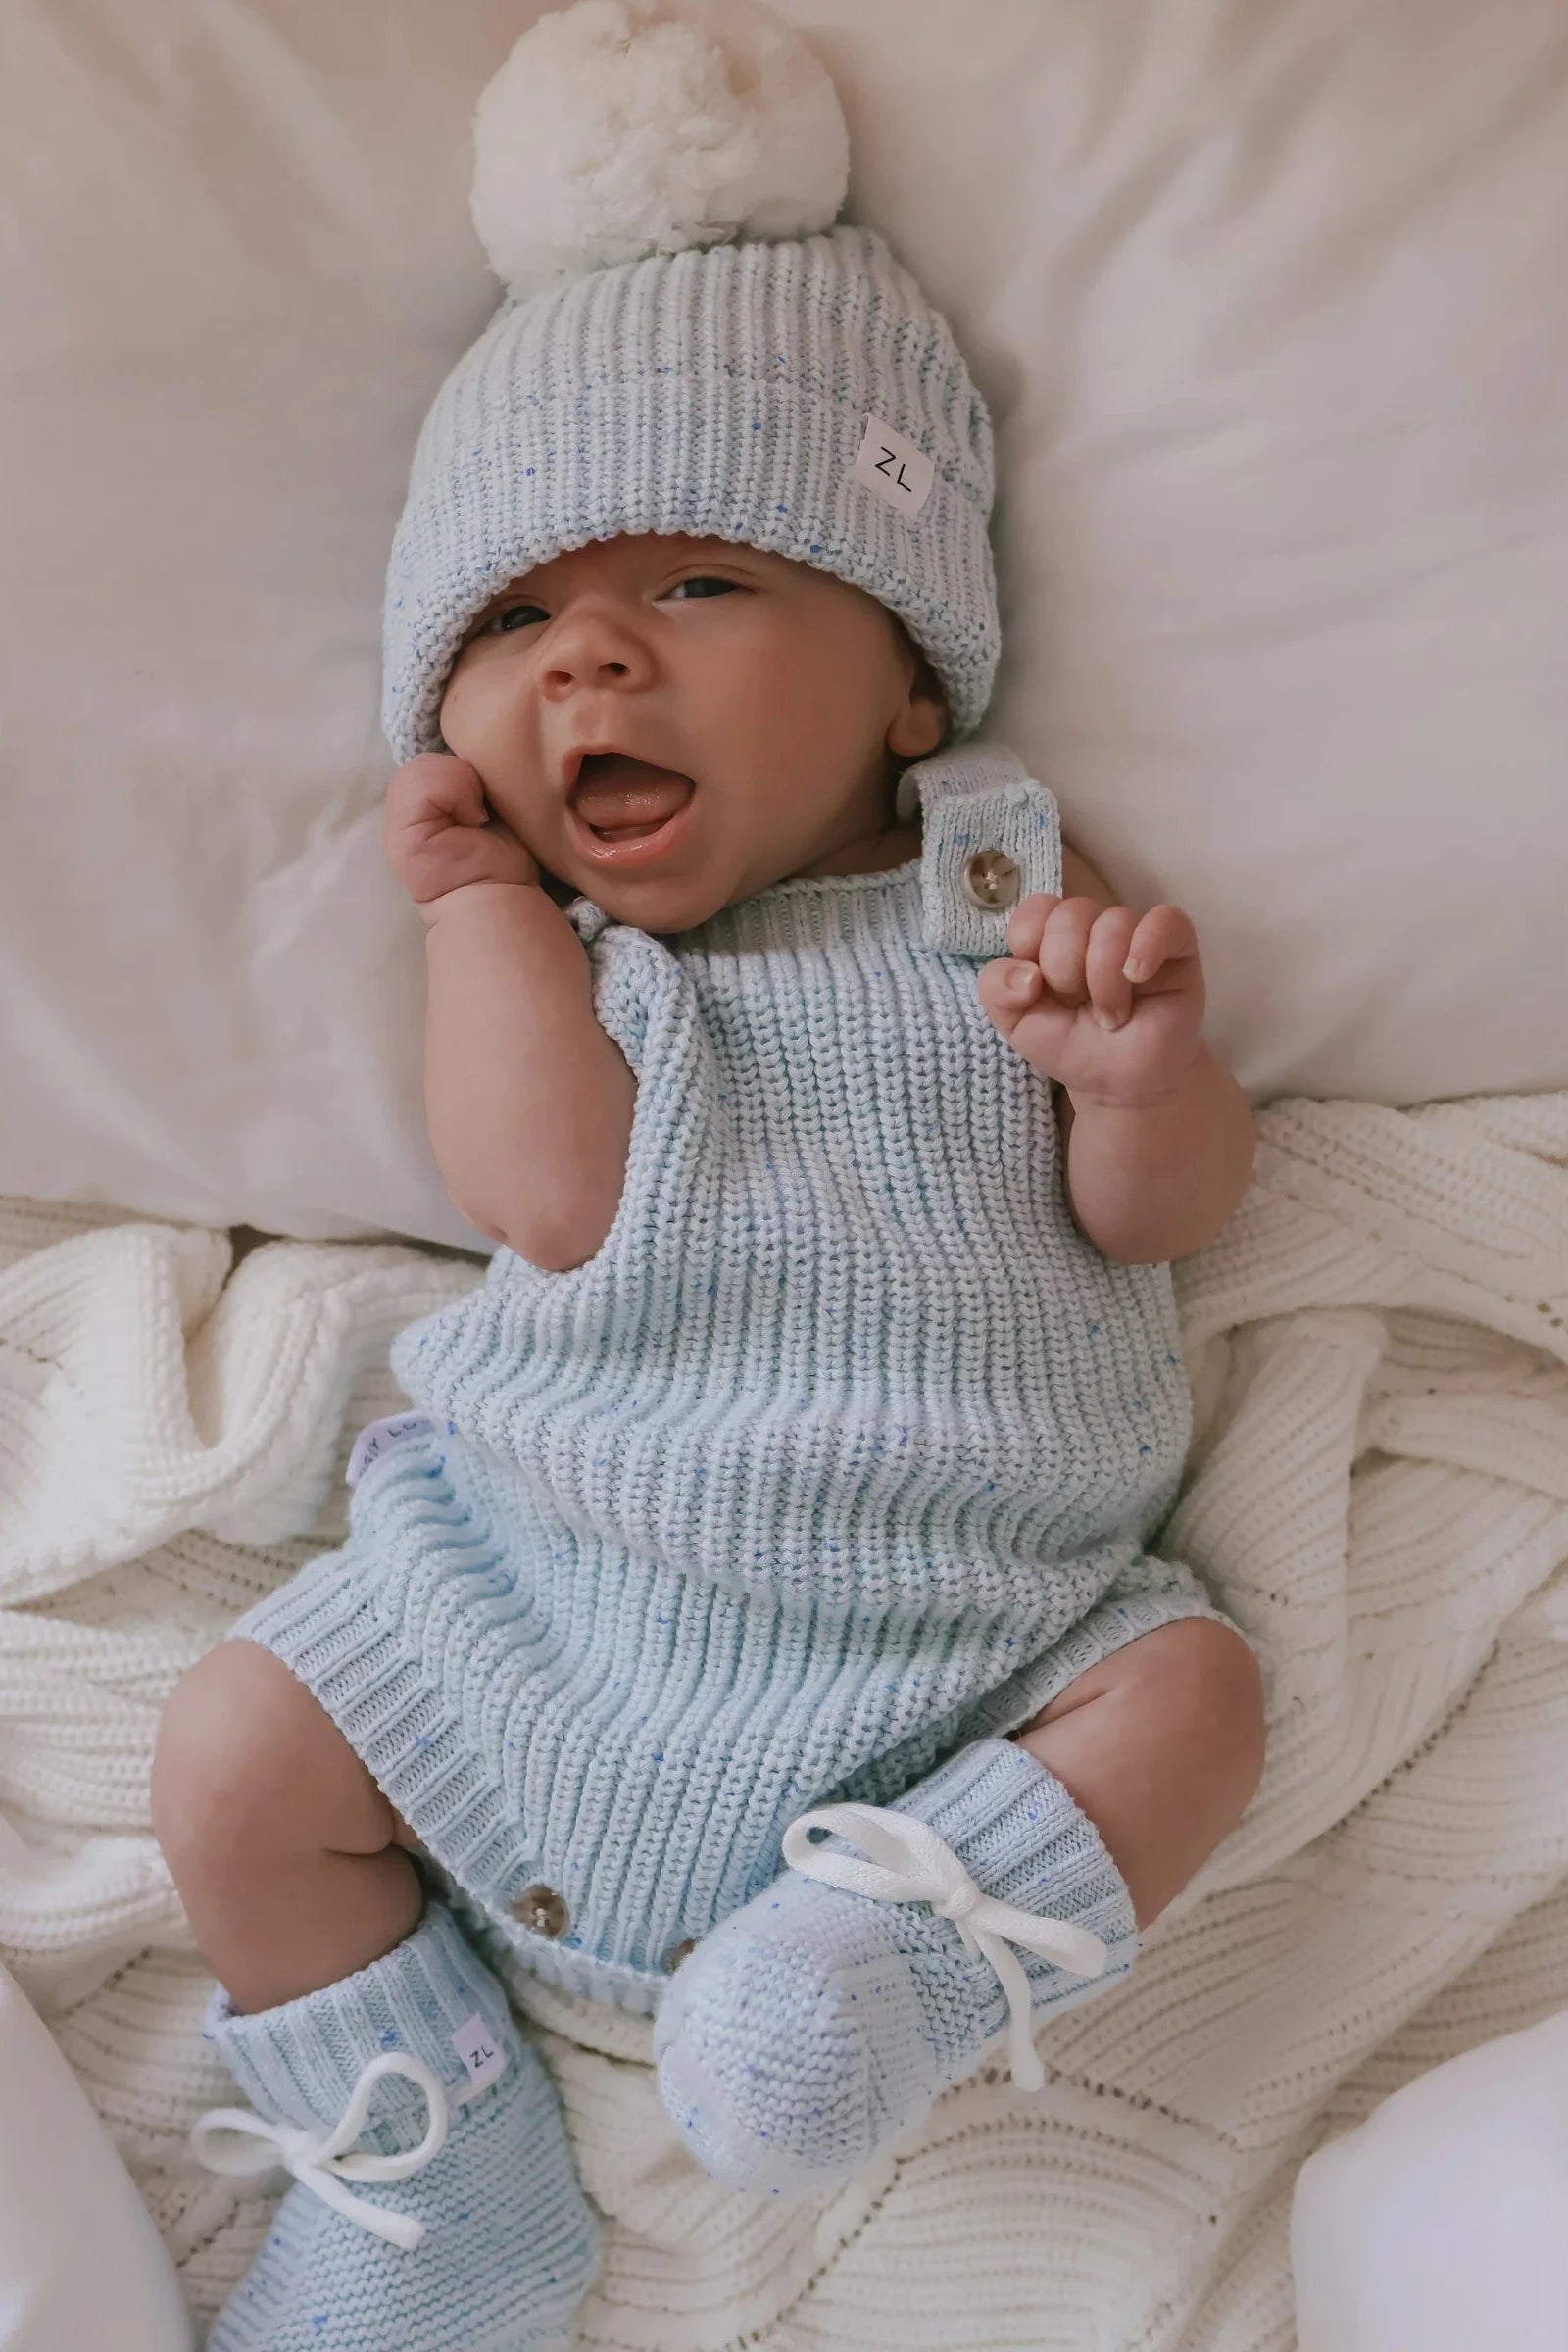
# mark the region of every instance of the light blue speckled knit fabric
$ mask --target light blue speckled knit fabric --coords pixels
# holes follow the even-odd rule
[[[207,2352],[555,2352],[572,2340],[573,2323],[598,2264],[598,2228],[575,2177],[558,2097],[538,2052],[521,2040],[500,1983],[475,1958],[443,1906],[432,1904],[414,1932],[386,1955],[344,1980],[270,2010],[237,2014],[220,1989],[210,2002],[207,2033],[258,2115],[324,2142],[370,2066],[402,2055],[418,2061],[450,2094],[467,2092],[452,2113],[445,2146],[407,2178],[384,2183],[353,2179],[357,2208],[377,2208],[417,2225],[424,2234],[414,2248],[386,2242],[302,2181],[286,2193],[252,2267],[215,2324]],[[380,2159],[419,2148],[430,2125],[429,2101],[416,2083],[394,2072],[372,2086],[368,2124],[354,2143],[354,2155]],[[457,2042],[471,2050],[476,2027],[491,2057],[484,2086],[473,2085]]]
[[[640,1075],[624,1199],[598,1255],[571,1273],[543,1273],[502,1250],[478,1292],[399,1336],[392,1362],[432,1428],[375,1460],[355,1491],[351,1538],[238,1623],[297,1672],[340,1726],[493,1941],[564,1987],[652,2011],[675,1954],[771,1880],[790,1819],[833,1795],[888,1802],[966,1740],[1018,1725],[1095,1660],[1158,1623],[1210,1610],[1191,1573],[1144,1551],[1174,1496],[1190,1422],[1168,1269],[1111,1265],[1071,1223],[1050,1090],[997,1035],[976,1000],[977,965],[1004,949],[1005,914],[972,903],[963,876],[976,849],[1003,849],[1020,864],[1025,892],[1059,886],[1056,805],[1005,749],[965,745],[911,769],[925,811],[921,858],[889,873],[785,881],[668,943],[586,914],[599,1015]]]
[[[965,1945],[954,1918],[927,1899],[871,1898],[789,1870],[706,1937],[676,1974],[655,2023],[660,2093],[681,2138],[708,2175],[738,2188],[782,2196],[849,2180],[919,2123],[939,2090],[969,2073],[1006,2021],[1005,1989],[990,1957]],[[1102,1940],[1106,1966],[1083,1978],[1020,1945],[1030,2017],[1099,1997],[1131,1968],[1138,1944],[1132,1896],[1097,1830],[1060,1783],[1018,1742],[995,1738],[973,1740],[881,1813],[928,1824],[978,1890],[1033,1920],[1066,1921]],[[830,1836],[831,1846],[854,1853],[854,1841]]]

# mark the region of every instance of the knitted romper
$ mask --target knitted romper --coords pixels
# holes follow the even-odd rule
[[[891,872],[784,881],[668,942],[574,908],[592,962],[596,1012],[639,1078],[623,1199],[600,1251],[572,1272],[541,1272],[503,1248],[476,1292],[398,1335],[391,1363],[418,1411],[354,1489],[350,1537],[236,1623],[305,1681],[423,1843],[434,1878],[504,1973],[518,1962],[564,1989],[650,2013],[689,1945],[777,1877],[784,1828],[806,1808],[844,1796],[886,1804],[963,1743],[1019,1726],[1093,1663],[1163,1622],[1215,1613],[1189,1570],[1146,1552],[1174,1496],[1191,1422],[1168,1269],[1112,1265],[1071,1222],[1051,1090],[995,1032],[975,993],[979,965],[1004,950],[1005,910],[978,903],[976,853],[1001,850],[1020,867],[1020,893],[1060,890],[1057,808],[1007,750],[968,744],[909,770],[924,808],[922,856]]]

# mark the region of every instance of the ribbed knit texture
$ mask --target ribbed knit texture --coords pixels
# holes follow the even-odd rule
[[[236,2014],[220,1991],[209,2008],[208,2033],[252,2107],[269,2121],[332,2130],[369,2063],[392,2050],[416,2057],[450,2089],[464,2089],[469,2076],[451,2036],[476,2015],[508,2064],[499,2080],[453,2113],[446,2146],[422,2170],[394,2184],[352,2184],[355,2196],[423,2222],[426,2234],[412,2250],[389,2244],[329,2206],[304,2183],[289,2188],[256,2261],[213,2328],[207,2352],[534,2352],[565,2344],[597,2262],[597,2230],[575,2177],[555,2091],[537,2054],[522,2042],[501,1987],[440,1906],[431,1906],[415,1931],[390,1953],[341,1983],[259,2014]],[[358,2150],[380,2155],[415,2147],[424,2138],[428,2109],[418,2084],[394,2075],[381,2080]]]
[[[1290,2352],[1289,2200],[1299,2155],[1425,2068],[1568,2006],[1568,1668],[1559,1569],[1568,1549],[1568,1096],[1484,1099],[1400,1111],[1364,1102],[1279,1102],[1262,1110],[1255,1185],[1219,1238],[1174,1270],[1199,1418],[1189,1482],[1165,1539],[1199,1566],[1263,1656],[1271,1697],[1269,1764],[1250,1812],[1108,1996],[1044,2020],[1045,2095],[1010,2089],[994,2064],[944,2096],[899,2157],[851,2191],[796,2203],[735,2197],[682,2159],[648,2074],[645,2021],[514,1978],[537,2018],[606,2240],[606,2279],[578,2319],[583,2351],[707,2352],[740,2334],[760,2352],[1022,2352],[1093,2339],[1106,2352]],[[233,1268],[227,1236],[101,1207],[0,1201],[0,1554],[7,1565],[0,1618],[0,1949],[47,2022],[145,2195],[200,2322],[229,2294],[265,2233],[270,2188],[199,2171],[183,2146],[195,2115],[234,2093],[200,2027],[209,1981],[148,1828],[148,1771],[159,1707],[175,1677],[259,1595],[342,1535],[343,1467],[357,1429],[399,1403],[385,1349],[400,1324],[474,1291],[483,1269],[406,1246],[268,1242]],[[5,2102],[0,2117],[24,2162],[32,2132],[66,2126]]]
[[[503,1250],[482,1292],[399,1336],[393,1369],[435,1430],[372,1463],[355,1491],[352,1539],[240,1622],[312,1689],[448,1875],[533,1968],[564,1986],[651,2010],[667,1981],[668,1956],[769,1883],[790,1819],[834,1792],[886,1802],[969,1737],[1020,1723],[1087,1666],[1147,1629],[1210,1607],[1192,1574],[1143,1551],[1175,1494],[1190,1423],[1168,1269],[1113,1266],[1076,1231],[1065,1200],[1051,1089],[997,1035],[976,998],[977,962],[1004,950],[1006,913],[971,906],[961,876],[975,848],[1005,849],[1028,892],[1059,883],[1055,803],[1007,751],[966,747],[920,765],[927,827],[922,858],[891,873],[782,882],[670,945],[613,926],[594,939],[596,1009],[640,1075],[623,1200],[602,1250],[576,1272],[544,1274]],[[565,1904],[564,1934],[538,1934],[511,1908],[541,1885]]]
[[[923,2115],[937,2092],[968,2072],[1007,2020],[1004,1986],[989,1961],[965,1948],[956,1925],[924,1903],[881,1902],[787,1872],[706,1939],[678,1971],[654,2028],[661,2093],[683,2140],[710,2178],[747,2190],[793,2195],[842,2181],[891,2148]],[[1108,1945],[1111,1963],[1099,1979],[1079,1980],[1025,1949],[1017,1950],[1037,2010],[1059,2008],[1104,1992],[1128,1971],[1137,1943],[1129,1891],[1099,1835],[1057,1779],[1015,1743],[988,1739],[969,1745],[891,1808],[931,1825],[982,1891],[1025,1912],[1084,1926]]]
[[[383,726],[400,759],[437,744],[440,692],[467,625],[499,587],[561,551],[626,532],[720,536],[813,565],[862,588],[900,617],[931,660],[947,691],[955,740],[972,733],[985,713],[1001,645],[988,525],[995,484],[991,418],[947,323],[875,230],[844,224],[799,240],[727,244],[596,270],[550,292],[506,302],[443,385],[422,426],[388,571],[385,605]],[[936,470],[920,511],[905,513],[853,476],[871,415],[921,449]]]

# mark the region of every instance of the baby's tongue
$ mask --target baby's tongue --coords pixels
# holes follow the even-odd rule
[[[682,808],[694,789],[690,779],[624,754],[593,755],[584,760],[571,800],[578,816],[595,831],[619,838],[633,838],[657,830]]]

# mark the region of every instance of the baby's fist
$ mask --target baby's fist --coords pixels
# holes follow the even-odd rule
[[[988,963],[979,976],[980,1001],[999,1031],[1034,1069],[1063,1085],[1073,1099],[1132,1107],[1161,1100],[1179,1086],[1200,1054],[1205,991],[1193,922],[1181,908],[1161,905],[1143,913],[1084,897],[1038,895],[1017,906],[1006,930],[1010,957]]]
[[[479,774],[469,763],[449,754],[421,753],[400,767],[388,787],[382,839],[390,867],[430,923],[442,899],[470,883],[538,884],[538,863],[509,827],[490,812]]]

